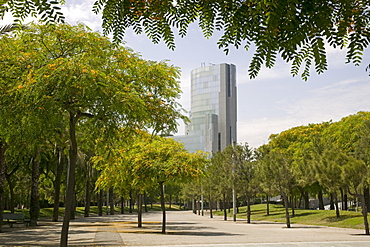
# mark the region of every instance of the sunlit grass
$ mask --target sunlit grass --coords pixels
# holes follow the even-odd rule
[[[362,214],[360,212],[348,211],[340,211],[341,217],[336,219],[336,214],[334,210],[311,210],[295,209],[295,216],[291,218],[291,224],[299,224],[314,225],[336,227],[347,228],[360,229],[364,229],[363,220]],[[261,221],[278,222],[285,223],[285,210],[282,205],[270,204],[270,212],[267,216],[266,204],[260,204],[256,205],[251,205],[251,220]],[[237,213],[237,218],[241,218],[246,219],[246,207],[239,207],[239,213]],[[228,214],[228,217],[232,217],[233,213],[232,208]],[[223,212],[217,211],[214,213],[217,215],[223,215]],[[291,216],[292,211],[290,208],[289,212]]]
[[[291,218],[291,224],[300,224],[324,226],[359,229],[364,229],[362,214],[360,212],[348,211],[340,211],[341,217],[336,219],[336,214],[334,210],[311,210],[295,209],[295,216]],[[285,210],[282,205],[270,204],[270,210],[269,215],[267,215],[266,204],[260,204],[256,205],[252,205],[251,208],[252,212],[251,216],[251,220],[256,221],[264,221],[285,223]],[[41,208],[39,218],[51,218],[53,214],[53,208]],[[246,207],[239,207],[239,213],[237,213],[237,218],[246,219]],[[161,208],[159,204],[153,204],[152,206],[148,204],[147,209],[150,211],[161,211]],[[93,205],[90,209],[90,215],[94,216],[98,215],[98,207]],[[84,215],[84,207],[76,207],[76,216]],[[166,211],[176,210],[180,210],[178,205],[172,205],[170,209],[168,204],[166,207]],[[15,210],[15,212],[21,212],[25,214],[26,218],[29,218],[29,209],[24,209],[22,210]],[[59,216],[63,216],[64,212],[64,208],[59,208]],[[223,215],[223,211],[214,211],[214,215]],[[115,214],[120,214],[120,208],[115,206]],[[107,209],[105,205],[103,208],[103,215],[107,215]],[[231,209],[227,216],[231,218],[233,214],[233,210]],[[125,207],[124,213],[129,213],[129,208]],[[133,212],[136,213],[137,207],[133,208]],[[291,208],[288,213],[292,213]],[[144,205],[143,210],[144,212]],[[108,212],[109,214],[109,207]]]

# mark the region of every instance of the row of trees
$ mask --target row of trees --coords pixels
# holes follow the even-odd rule
[[[64,201],[65,211],[61,239],[61,246],[67,246],[69,222],[73,215],[77,195],[82,191],[89,192],[99,172],[92,168],[91,157],[106,151],[106,159],[113,150],[113,146],[119,143],[134,143],[141,131],[150,131],[154,138],[156,134],[176,131],[178,119],[187,119],[182,114],[181,106],[176,102],[180,95],[179,79],[179,69],[164,62],[146,61],[129,49],[114,44],[100,34],[91,31],[84,25],[73,26],[67,25],[35,25],[31,24],[22,30],[5,32],[0,37],[0,68],[2,72],[0,76],[0,232],[5,201],[12,211],[16,203],[29,204],[31,224],[36,226],[40,208],[40,198],[54,203],[54,220],[57,220],[59,202]]]
[[[323,195],[328,195],[335,206],[336,216],[340,217],[338,201],[340,195],[345,209],[348,196],[358,198],[361,203],[366,235],[370,233],[367,218],[367,214],[369,206],[370,164],[370,112],[358,112],[357,114],[345,117],[339,122],[326,122],[291,128],[278,134],[271,135],[269,143],[261,146],[254,151],[247,145],[239,145],[229,146],[224,150],[213,155],[210,165],[206,168],[205,177],[199,180],[199,184],[186,187],[183,194],[190,199],[203,194],[211,207],[214,201],[220,200],[224,202],[230,201],[233,190],[238,195],[239,201],[243,200],[247,205],[247,219],[250,223],[250,206],[251,200],[262,195],[268,200],[268,196],[281,195],[286,209],[286,225],[290,227],[289,207],[291,206],[294,214],[294,208],[297,203],[306,209],[310,209],[309,198],[319,198],[319,209],[324,209]],[[226,218],[226,206],[223,206]]]
[[[132,142],[122,141],[116,143],[110,148],[105,147],[99,150],[93,160],[97,167],[101,172],[96,184],[99,188],[107,190],[111,188],[120,193],[121,196],[129,198],[132,190],[136,191],[138,195],[137,206],[138,204],[138,226],[141,227],[142,218],[141,200],[143,193],[152,191],[155,186],[159,188],[161,207],[163,212],[162,229],[162,233],[165,233],[166,229],[165,198],[165,188],[175,188],[185,182],[203,175],[204,168],[208,161],[206,154],[200,152],[192,154],[187,151],[182,144],[170,138],[150,135],[146,132],[139,132]]]

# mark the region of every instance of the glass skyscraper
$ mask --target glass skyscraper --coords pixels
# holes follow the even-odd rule
[[[236,68],[234,64],[221,64],[201,67],[191,71],[191,99],[190,124],[186,126],[185,136],[174,136],[175,139],[185,144],[185,148],[191,152],[195,152],[197,150],[201,150],[212,153],[222,149],[236,141],[237,132],[236,128],[237,114]]]

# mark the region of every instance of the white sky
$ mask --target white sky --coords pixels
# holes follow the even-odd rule
[[[370,80],[369,73],[365,71],[366,64],[370,63],[370,54],[368,50],[363,57],[363,65],[356,67],[352,64],[345,64],[345,52],[328,48],[328,55],[329,70],[318,76],[313,70],[307,82],[302,81],[299,76],[293,78],[290,74],[290,66],[279,60],[273,69],[263,69],[257,78],[250,80],[248,74],[248,66],[253,53],[241,49],[237,50],[232,49],[227,56],[217,48],[217,34],[209,40],[205,39],[197,25],[191,25],[185,38],[176,39],[176,51],[171,51],[162,43],[156,46],[144,35],[137,35],[129,30],[125,37],[126,45],[142,55],[146,59],[158,61],[169,60],[169,63],[181,68],[182,73],[181,80],[181,85],[183,93],[180,102],[186,110],[190,110],[190,71],[201,66],[201,63],[232,63],[236,65],[237,71],[238,109],[238,143],[247,143],[251,146],[256,148],[261,145],[268,142],[269,134],[277,133],[295,126],[332,120],[337,121],[343,117],[357,112],[370,110]],[[101,31],[101,18],[92,12],[92,5],[94,0],[77,1],[67,0],[67,5],[62,7],[67,22],[74,24],[81,22],[85,24],[95,31]],[[8,15],[4,20],[0,20],[0,25],[12,23]],[[179,128],[179,134],[184,133],[183,124]]]

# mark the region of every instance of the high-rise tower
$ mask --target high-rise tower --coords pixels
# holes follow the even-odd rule
[[[234,64],[223,64],[204,66],[191,71],[191,100],[190,123],[186,128],[186,136],[175,136],[175,139],[184,143],[186,148],[190,151],[202,150],[211,153],[222,149],[236,141],[237,132],[236,128],[237,114],[236,68]]]

